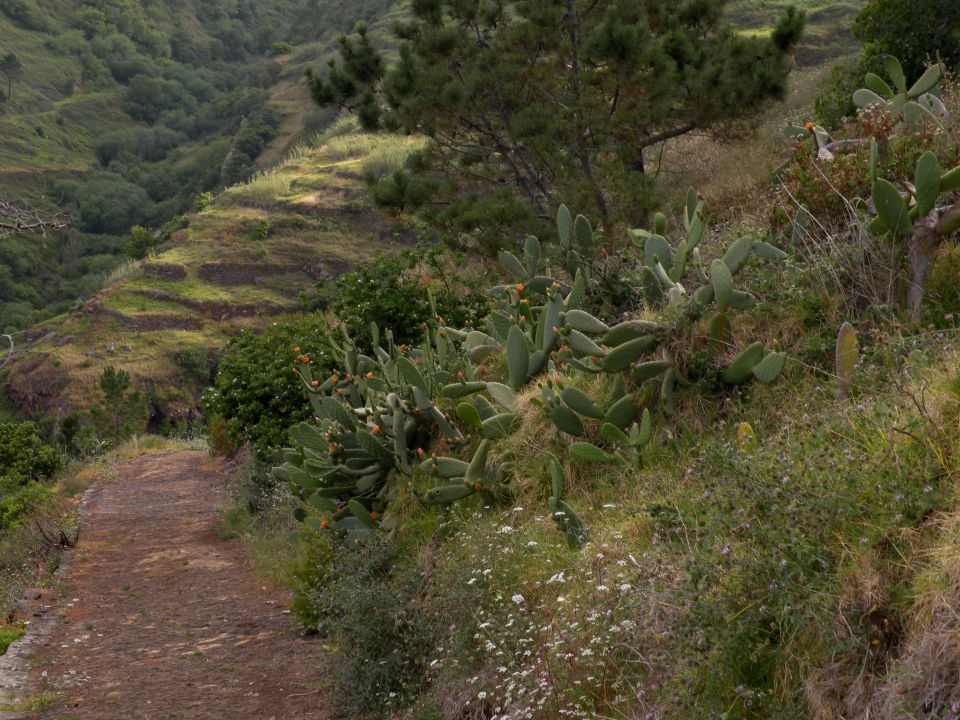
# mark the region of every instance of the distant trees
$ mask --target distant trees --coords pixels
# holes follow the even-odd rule
[[[560,199],[608,224],[628,214],[634,217],[649,205],[649,149],[697,129],[728,137],[747,129],[759,108],[784,92],[795,46],[805,25],[802,13],[790,8],[770,37],[744,37],[723,18],[724,0],[666,3],[661,0],[534,0],[526,2],[419,0],[413,3],[413,19],[395,29],[401,41],[398,61],[390,68],[364,28],[353,38],[341,38],[339,64],[332,62],[325,73],[308,75],[313,99],[322,106],[336,106],[355,111],[363,127],[426,134],[434,142],[411,163],[411,171],[430,184],[433,192],[432,220],[452,234],[477,233],[497,243],[504,227],[543,232]]]
[[[151,202],[145,190],[135,184],[118,179],[103,178],[91,181],[84,186],[82,194],[79,198],[80,222],[83,229],[89,232],[116,235],[125,235],[132,226],[145,223],[150,215]]]
[[[23,65],[15,53],[9,52],[0,57],[0,71],[6,79],[7,83],[7,98],[12,98],[12,91],[13,81],[21,76],[23,71]]]
[[[44,31],[48,29],[50,24],[48,16],[39,8],[35,0],[0,0],[0,10],[16,23],[22,27],[32,30]]]

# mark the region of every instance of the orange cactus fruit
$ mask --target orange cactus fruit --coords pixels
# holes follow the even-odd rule
[[[380,426],[375,424],[374,426],[373,424],[372,431],[374,433],[378,433],[381,431]]]
[[[298,353],[298,355],[301,351],[301,349],[299,346],[294,348],[294,352]]]
[[[524,290],[524,285],[522,284],[518,284],[514,287],[518,293],[522,293]]]
[[[372,371],[368,371],[366,374],[366,378],[368,379],[372,379],[374,377],[374,373]]]
[[[321,521],[320,526],[325,529],[328,527],[328,523],[325,519],[324,521]]]
[[[812,132],[813,131],[815,126],[813,122],[807,122],[805,125],[805,129],[810,132]]]

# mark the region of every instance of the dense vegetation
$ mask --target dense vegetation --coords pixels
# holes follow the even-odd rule
[[[245,180],[256,171],[255,161],[276,135],[280,118],[268,99],[285,68],[275,57],[278,42],[307,44],[330,33],[351,29],[356,20],[384,10],[382,2],[339,10],[330,18],[326,4],[310,0],[294,2],[235,2],[141,3],[107,0],[62,3],[40,0],[10,0],[0,4],[0,31],[4,36],[0,62],[4,91],[0,104],[0,136],[6,148],[0,155],[0,164],[17,182],[4,184],[3,191],[42,209],[55,206],[74,218],[71,229],[44,239],[0,237],[0,330],[18,330],[65,309],[96,292],[124,256],[129,233],[134,226],[157,228],[193,207],[195,196]]]
[[[920,4],[907,0],[869,0],[854,22],[852,32],[864,45],[855,58],[845,60],[835,67],[828,83],[816,101],[817,118],[828,127],[835,127],[856,113],[851,95],[867,72],[881,73],[885,56],[892,56],[899,59],[907,78],[912,82],[919,78],[929,63],[942,61],[948,69],[956,69],[960,60],[960,6],[950,0],[929,0]]]
[[[37,427],[31,423],[1,423],[0,428],[0,531],[10,527],[23,515],[29,512],[44,499],[47,491],[46,485],[63,468],[64,458],[60,450],[44,441]]]
[[[230,521],[253,535],[253,553],[267,553],[272,573],[293,585],[297,620],[330,642],[328,709],[337,717],[403,720],[637,717],[692,718],[949,718],[960,708],[960,648],[956,637],[959,449],[960,87],[947,71],[952,36],[892,0],[870,0],[856,26],[867,46],[858,64],[838,69],[818,109],[834,119],[782,121],[774,175],[716,196],[661,183],[658,213],[644,159],[644,142],[692,126],[732,141],[783,88],[802,15],[793,11],[766,33],[736,32],[718,21],[723,2],[682,2],[668,18],[661,3],[472,4],[418,1],[398,33],[407,43],[391,66],[366,30],[341,41],[341,61],[309,79],[316,99],[356,110],[361,124],[382,134],[351,134],[349,121],[327,134],[313,176],[266,175],[220,196],[201,195],[190,227],[241,207],[223,253],[254,247],[243,273],[268,256],[272,233],[307,227],[303,217],[272,216],[268,195],[285,193],[329,226],[346,225],[356,255],[375,238],[368,226],[345,224],[372,201],[406,219],[416,210],[422,234],[482,252],[396,252],[334,268],[316,287],[300,286],[303,310],[238,330],[220,354],[178,327],[175,363],[200,382],[218,365],[204,404],[212,449],[225,454],[250,446]],[[61,461],[138,431],[146,419],[146,399],[127,373],[105,361],[94,367],[100,388],[86,415],[69,414],[48,434],[29,424],[0,426],[0,461],[21,463],[9,487],[43,487]],[[186,134],[153,99],[175,90],[164,75],[147,76],[142,104],[155,126]],[[164,133],[112,138],[101,150],[109,168],[132,151],[173,142]],[[177,260],[155,268],[195,294],[183,249]],[[645,118],[644,137],[621,138],[616,109]],[[137,194],[87,218],[110,224],[144,199]],[[138,227],[127,245],[138,256],[162,239]],[[541,164],[563,168],[532,193],[524,189]],[[702,138],[684,137],[697,160],[720,147]],[[670,88],[654,87],[640,69],[665,68]],[[763,144],[738,145],[740,164],[758,160]],[[522,74],[563,109],[550,116]],[[426,134],[428,145],[382,133],[389,128]],[[509,161],[528,160],[534,174],[509,177]],[[572,77],[597,93],[577,106]],[[362,202],[350,193],[363,174],[371,189]],[[907,40],[902,63],[889,55],[892,41]],[[291,50],[274,42],[255,47],[269,55]],[[477,148],[481,136],[518,143]],[[124,302],[169,302],[156,293]],[[131,161],[145,172],[165,159]]]
[[[941,559],[951,552],[957,469],[956,233],[960,225],[957,87],[937,64],[915,74],[886,56],[873,74],[849,78],[854,118],[832,133],[812,122],[786,128],[791,159],[778,172],[776,188],[754,187],[744,215],[711,226],[711,206],[692,191],[644,230],[629,230],[624,240],[559,206],[555,229],[540,240],[509,235],[492,275],[489,312],[451,323],[436,307],[408,308],[428,330],[414,342],[396,342],[390,331],[415,325],[407,314],[369,326],[376,296],[337,305],[332,366],[295,347],[287,349],[310,404],[309,420],[292,426],[274,496],[300,520],[297,612],[305,625],[332,639],[337,708],[342,717],[861,717],[937,717],[949,712],[958,688],[930,658],[930,642],[946,642],[945,610],[958,596]]]

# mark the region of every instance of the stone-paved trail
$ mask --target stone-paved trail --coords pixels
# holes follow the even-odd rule
[[[275,720],[324,718],[325,693],[317,689],[319,659],[324,649],[319,641],[297,637],[292,630],[284,594],[263,587],[253,578],[243,541],[222,539],[218,534],[219,509],[225,502],[223,475],[202,452],[180,452],[142,457],[116,466],[116,477],[92,490],[82,508],[81,536],[60,586],[36,602],[53,604],[47,633],[41,632],[26,651],[28,690],[42,708],[20,717],[56,720]]]

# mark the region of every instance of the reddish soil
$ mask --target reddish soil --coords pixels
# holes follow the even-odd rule
[[[116,478],[94,489],[84,504],[80,537],[53,611],[59,615],[49,635],[41,639],[30,658],[33,693],[48,693],[56,699],[35,717],[63,720],[215,720],[324,719],[325,696],[318,688],[322,642],[296,636],[287,609],[288,599],[282,592],[260,586],[252,574],[243,540],[223,540],[218,533],[220,508],[224,505],[223,471],[200,452],[180,452],[142,457],[117,466]]]

